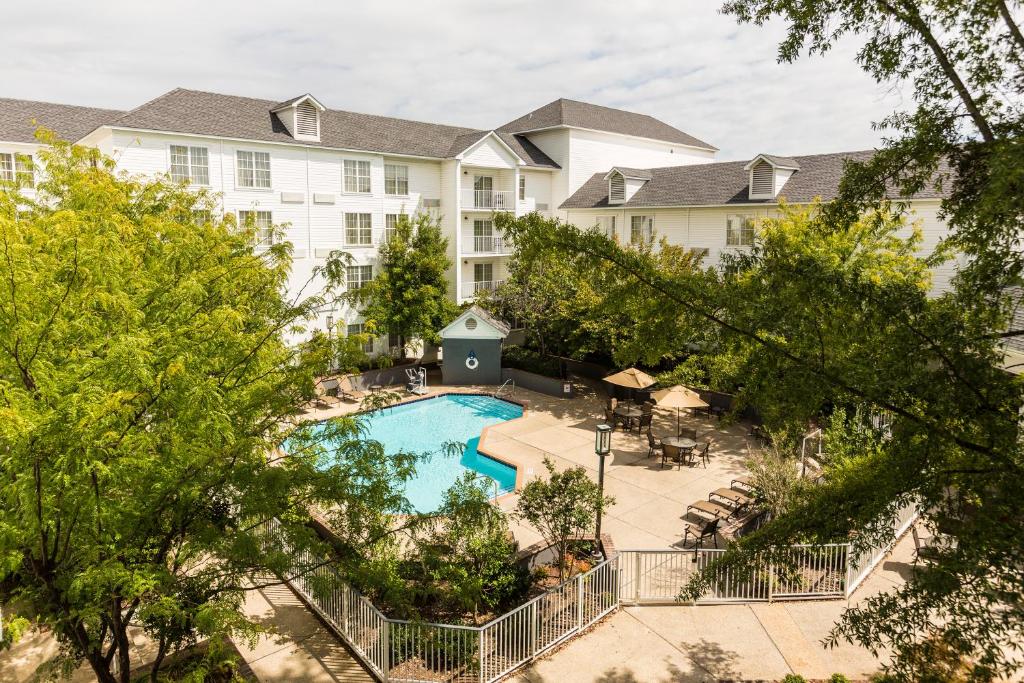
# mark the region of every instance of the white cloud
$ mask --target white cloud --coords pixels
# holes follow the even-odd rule
[[[329,107],[477,127],[496,126],[561,96],[648,113],[721,148],[721,159],[747,158],[760,151],[790,155],[871,147],[880,139],[870,125],[901,104],[888,88],[878,86],[854,65],[854,45],[843,45],[824,58],[804,59],[794,65],[777,65],[775,53],[782,26],[739,26],[707,0],[667,2],[526,1],[522,2],[422,1],[304,3],[210,0],[176,0],[173,4],[124,1],[61,3],[39,0],[0,8],[0,24],[18,29],[5,32],[5,64],[0,76],[0,95],[128,109],[177,86],[280,100],[309,90]]]

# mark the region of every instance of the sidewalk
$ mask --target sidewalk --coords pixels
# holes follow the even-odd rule
[[[847,606],[846,600],[819,600],[735,605],[625,607],[581,637],[535,663],[513,680],[522,683],[693,683],[732,679],[779,679],[792,672],[810,679],[825,679],[837,672],[852,678],[866,678],[880,668],[880,662],[862,647],[846,643],[827,650],[820,644]],[[912,569],[913,543],[908,533],[854,594],[852,604],[903,583]]]

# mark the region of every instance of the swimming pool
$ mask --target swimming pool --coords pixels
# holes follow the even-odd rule
[[[417,463],[415,476],[406,483],[406,496],[417,512],[433,512],[441,505],[443,493],[468,470],[484,475],[496,483],[497,493],[503,493],[515,490],[516,468],[478,453],[477,448],[483,428],[520,417],[524,414],[521,406],[488,396],[450,394],[396,406],[362,416],[368,438],[379,441],[389,454],[399,451],[432,454],[429,459]],[[441,452],[442,444],[452,441],[466,443],[463,454],[446,455]]]

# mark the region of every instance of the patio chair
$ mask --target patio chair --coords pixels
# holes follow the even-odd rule
[[[649,413],[645,413],[640,416],[637,424],[638,426],[638,433],[642,432],[645,428],[649,431],[651,427],[653,419],[653,414]]]
[[[716,549],[718,548],[717,542],[718,530],[720,520],[716,518],[706,522],[698,527],[697,525],[686,523],[684,529],[683,547],[685,548],[688,540],[692,535],[694,542],[694,550],[700,549],[708,538],[712,540]]]
[[[613,411],[617,408],[618,402],[616,398],[610,397],[607,402],[607,409]]]
[[[691,439],[695,441],[697,438],[697,433],[696,429],[684,427],[680,429],[678,436]]]
[[[662,454],[662,469],[664,467],[666,460],[670,460],[674,462],[681,463],[682,461],[682,451],[679,447],[663,443],[661,444]]]
[[[650,429],[648,427],[647,435],[647,439],[649,447],[648,457],[653,457],[657,451],[662,445],[659,439],[653,435]]]
[[[339,378],[338,387],[339,397],[346,400],[359,401],[367,395],[367,392],[356,389],[353,384],[351,376],[347,375]]]
[[[701,460],[706,469],[710,458],[709,457],[710,442],[705,442],[702,447],[698,447],[697,455]]]
[[[922,538],[918,531],[917,524],[911,526],[911,531],[915,547],[915,563],[919,559],[929,562],[936,560],[940,554],[934,537],[928,537]]]

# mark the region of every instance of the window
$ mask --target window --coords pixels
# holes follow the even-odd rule
[[[363,265],[353,266],[351,265],[346,268],[346,283],[349,291],[354,291],[360,289],[372,280],[372,265]]]
[[[397,233],[397,226],[400,217],[404,217],[406,214],[385,214],[385,226],[384,241],[389,242]]]
[[[247,227],[251,225],[256,228],[256,234],[255,239],[257,248],[265,248],[273,245],[273,234],[272,213],[269,211],[239,211],[239,221],[241,225]]]
[[[170,145],[171,167],[171,179],[176,182],[186,182],[197,185],[209,185],[209,171],[208,150],[204,147],[191,147],[180,145]]]
[[[345,213],[345,242],[347,245],[362,246],[367,246],[372,244],[372,218],[370,213]]]
[[[402,165],[385,164],[384,168],[385,178],[385,194],[390,195],[398,195],[403,196],[408,195],[408,166]]]
[[[610,239],[615,239],[615,216],[598,216],[596,219],[596,229]]]
[[[526,179],[524,175],[520,175],[518,185],[518,199],[522,201],[526,199]]]
[[[621,203],[625,201],[625,178],[619,173],[614,173],[609,179],[609,202],[617,203]]]
[[[371,193],[370,167],[370,161],[344,160],[343,166],[344,178],[344,191],[350,193]]]
[[[388,333],[388,346],[389,350],[399,351],[402,345],[400,335],[393,333]]]
[[[726,244],[729,246],[749,246],[753,244],[754,234],[754,220],[752,216],[739,214],[731,214],[727,216],[727,227]]]
[[[476,290],[479,291],[493,287],[493,264],[489,263],[478,263],[474,265],[474,281],[477,286]]]
[[[212,211],[204,209],[198,209],[193,211],[193,218],[195,222],[201,225],[209,224],[213,222],[213,215]]]
[[[237,186],[245,188],[252,188],[269,189],[271,184],[270,154],[266,152],[257,152],[238,150],[236,154],[237,164]]]
[[[347,327],[347,335],[349,336],[364,335],[364,324],[360,323],[350,324]],[[366,353],[372,353],[374,350],[374,343],[372,337],[368,337],[363,343],[362,350]]]
[[[495,243],[493,232],[493,224],[492,220],[486,219],[477,219],[473,221],[474,225],[473,240],[473,251],[477,253],[488,253],[494,251]]]
[[[489,176],[474,176],[474,208],[494,208],[493,177]]]
[[[13,153],[0,153],[0,180],[11,182],[17,181],[19,185],[26,187],[34,187],[34,168],[32,156]]]
[[[649,216],[631,216],[631,225],[630,240],[632,244],[638,244],[642,242],[650,242],[653,238],[653,217]]]

